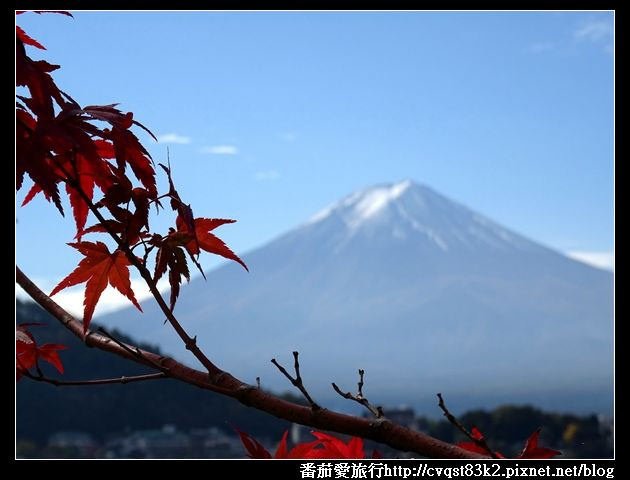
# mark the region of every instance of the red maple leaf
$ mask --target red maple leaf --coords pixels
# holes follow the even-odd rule
[[[333,436],[320,432],[312,431],[312,435],[316,437],[321,442],[322,448],[314,449],[320,456],[316,458],[345,458],[349,459],[356,458],[365,458],[365,453],[363,447],[363,440],[358,437],[352,437],[347,444],[341,440]]]
[[[351,438],[347,444],[335,437],[321,432],[311,431],[312,435],[316,437],[315,441],[299,443],[289,450],[287,446],[288,431],[285,431],[279,444],[273,456],[257,441],[248,434],[237,429],[237,431],[248,454],[249,458],[257,458],[262,459],[266,458],[287,459],[322,458],[346,458],[350,459],[365,458],[365,453],[363,447],[363,440],[358,437]],[[374,450],[372,458],[380,458],[380,454]]]
[[[84,304],[84,315],[83,319],[84,331],[88,329],[95,308],[102,293],[108,284],[120,291],[125,296],[141,311],[142,310],[135,297],[131,287],[129,272],[130,263],[124,252],[117,250],[111,253],[103,242],[78,242],[68,244],[83,254],[85,258],[81,260],[76,269],[60,282],[53,290],[50,295],[51,296],[68,287],[82,283],[87,282],[85,291]]]
[[[56,173],[52,156],[47,144],[46,136],[41,126],[50,124],[54,116],[53,99],[59,104],[63,105],[63,97],[48,73],[59,67],[43,61],[33,61],[25,53],[24,45],[18,37],[16,43],[16,86],[25,86],[32,95],[28,98],[19,95],[21,102],[17,102],[16,111],[16,187],[18,191],[21,187],[25,173],[41,187],[47,199],[52,200],[61,213],[63,213],[57,185],[60,179]]]
[[[474,441],[468,442],[469,441],[464,441],[457,443],[457,446],[466,450],[482,454],[487,456],[490,453],[488,449],[481,444],[486,440],[484,434],[474,425],[471,430],[471,436]],[[505,458],[504,455],[496,451],[492,452],[496,458]]]
[[[184,251],[184,250],[178,247],[170,250],[170,254],[168,255],[169,277],[169,283],[171,287],[170,304],[171,311],[174,309],[175,303],[180,291],[180,286],[183,278],[186,278],[189,283],[190,279],[190,275]],[[165,250],[161,249],[158,253],[164,254]]]
[[[519,454],[518,458],[541,459],[552,458],[562,454],[562,452],[552,449],[545,447],[538,447],[538,439],[541,429],[540,427],[533,432],[527,440],[524,447],[523,451]]]
[[[288,456],[287,439],[289,431],[287,429],[283,434],[283,435],[274,455],[273,458],[284,459],[289,458]]]
[[[263,446],[255,439],[245,432],[238,429],[236,429],[245,448],[248,454],[248,458],[259,459],[272,458],[271,455],[264,446]],[[286,431],[285,434],[286,437]]]
[[[35,341],[31,333],[24,326],[16,325],[16,379],[19,380],[21,378],[22,372],[28,370],[36,365],[37,357],[37,349]]]
[[[80,232],[85,226],[89,210],[88,205],[78,190],[71,186],[67,182],[66,187],[75,220],[77,232]],[[80,190],[87,196],[89,200],[92,200],[95,181],[94,175],[87,160],[81,155],[77,155],[76,159],[77,179]]]
[[[60,350],[63,350],[67,348],[66,346],[58,344],[45,344],[37,348],[38,357],[46,361],[54,366],[60,373],[64,374],[64,368],[62,363],[57,352]]]
[[[57,10],[35,10],[30,12],[38,14],[49,13],[53,13],[65,15],[74,18],[72,14],[71,13],[67,11]],[[23,11],[17,10],[19,11],[15,11],[16,15],[20,15],[29,12],[27,11]]]
[[[522,458],[539,459],[552,458],[563,453],[559,451],[545,447],[538,447],[538,438],[541,429],[539,428],[533,432],[527,440],[524,449],[516,458]],[[486,455],[489,453],[487,449],[475,442],[460,442],[456,445],[466,450]],[[472,438],[479,441],[483,441],[484,437],[483,433],[473,426],[471,434]],[[506,458],[499,452],[494,452],[495,458]]]
[[[124,115],[120,111],[118,123],[114,120],[108,120],[114,127],[110,130],[104,130],[105,135],[111,140],[114,149],[116,160],[121,171],[125,171],[125,165],[129,165],[136,176],[148,191],[151,198],[157,198],[157,193],[156,180],[151,158],[148,152],[140,143],[136,136],[124,127],[133,123],[130,114]],[[94,106],[89,114],[95,115]],[[100,115],[104,112],[99,111]]]
[[[107,191],[108,187],[113,184],[112,177],[108,163],[102,161],[97,156],[96,161],[88,156],[80,153],[76,153],[71,160],[67,159],[57,167],[53,167],[52,171],[58,176],[59,180],[67,177],[72,179],[74,184],[78,186],[88,200],[92,201],[94,190],[94,185],[99,186],[103,191]],[[77,239],[81,236],[88,216],[89,210],[88,204],[81,193],[69,181],[66,185],[66,189],[75,220],[77,232]],[[42,189],[39,184],[35,183],[22,202],[22,206],[28,204]],[[65,172],[71,170],[75,172],[72,177],[68,177]]]
[[[184,245],[190,255],[198,256],[201,249],[214,254],[236,261],[244,267],[248,272],[248,267],[224,242],[210,232],[221,225],[235,222],[235,220],[225,219],[195,218],[192,222],[194,226],[194,231],[191,231],[189,223],[184,220],[181,215],[178,215],[176,222],[178,232],[186,233],[190,235],[191,239]]]
[[[39,49],[46,50],[46,48],[36,40],[31,37],[27,34],[26,34],[22,28],[16,25],[16,35],[24,44],[33,46]]]
[[[225,223],[233,223],[235,220],[198,218],[193,219],[190,207],[182,203],[177,199],[175,209],[184,213],[188,212],[190,215],[183,216],[179,214],[176,220],[177,230],[171,228],[167,236],[154,235],[149,244],[158,247],[155,263],[154,279],[156,283],[168,269],[171,289],[170,296],[170,307],[173,311],[180,289],[183,277],[190,281],[190,273],[186,259],[185,252],[187,251],[191,259],[203,275],[201,267],[196,258],[200,252],[200,248],[207,251],[236,261],[248,270],[244,262],[217,237],[213,235],[209,231]]]
[[[478,441],[483,441],[485,438],[482,432],[475,426],[473,426],[471,430],[471,434],[472,438]]]
[[[74,238],[79,239],[85,234],[97,232],[112,232],[121,234],[121,240],[130,245],[134,245],[142,238],[151,237],[148,231],[149,217],[149,193],[142,187],[131,188],[131,183],[118,182],[113,184],[107,191],[105,195],[96,205],[97,207],[106,206],[114,218],[105,220],[82,230],[80,230]],[[137,208],[132,212],[129,207],[129,201]],[[120,207],[118,203],[127,203],[126,208]],[[146,226],[147,230],[143,230]]]
[[[27,326],[32,325],[40,325],[38,324],[22,324],[16,326],[16,380],[19,380],[24,372],[36,366],[39,358],[50,363],[61,373],[65,372],[57,351],[66,349],[66,346],[58,344],[46,344],[38,346],[32,334],[28,331]]]
[[[32,97],[28,98],[21,96],[17,96],[39,119],[43,118],[50,119],[54,117],[54,111],[52,103],[53,98],[61,108],[66,104],[62,94],[56,85],[49,73],[59,68],[59,66],[50,64],[43,60],[35,61],[26,55],[25,45],[21,38],[25,38],[32,46],[35,42],[39,47],[43,47],[27,35],[24,31],[17,27],[16,32],[16,86],[25,86],[29,91]]]
[[[285,431],[273,457],[277,459],[289,459],[312,458],[317,458],[315,457],[309,457],[310,452],[312,452],[315,447],[320,444],[320,441],[316,440],[309,442],[298,443],[292,449],[288,450],[287,444],[288,430]]]
[[[155,234],[149,242],[150,244],[158,247],[158,251],[156,255],[154,277],[153,279],[156,283],[168,269],[169,273],[169,282],[171,287],[170,298],[170,309],[173,310],[180,290],[181,281],[183,277],[190,281],[190,274],[186,260],[185,251],[181,247],[188,239],[187,235],[176,231],[171,228],[168,235],[164,237]]]
[[[254,459],[270,459],[268,458],[283,459],[314,458],[318,457],[309,456],[315,446],[319,445],[321,441],[317,440],[311,442],[298,444],[288,451],[287,444],[288,430],[284,432],[283,436],[273,456],[269,452],[265,447],[261,445],[258,441],[246,433],[236,429],[247,452],[248,457]]]
[[[462,441],[455,444],[459,447],[465,450],[481,454],[486,456],[490,455],[487,449],[474,442]],[[494,452],[495,458],[506,458],[499,452]]]
[[[313,458],[327,458],[327,457],[318,455],[315,451],[317,446],[322,442],[315,440],[311,442],[305,442],[296,444],[292,449],[287,452],[286,457],[275,457],[278,458],[296,459]]]

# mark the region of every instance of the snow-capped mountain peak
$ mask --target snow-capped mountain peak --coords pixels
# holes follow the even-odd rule
[[[405,181],[389,185],[379,186],[373,187],[346,198],[342,203],[343,214],[344,220],[349,227],[353,229],[358,227],[365,222],[378,215],[407,191],[414,184],[409,179]]]
[[[391,203],[402,195],[415,184],[410,180],[405,180],[397,183],[374,186],[354,193],[315,214],[307,223],[316,223],[325,219],[333,214],[339,215],[350,228],[356,228],[365,221],[377,215]]]
[[[317,213],[305,225],[311,227],[319,225],[328,233],[331,229],[340,234],[338,227],[340,223],[345,227],[341,242],[345,244],[360,232],[364,232],[373,239],[373,235],[390,235],[400,242],[409,239],[413,241],[424,241],[443,252],[451,251],[455,249],[473,251],[478,248],[488,248],[492,250],[530,250],[540,248],[527,239],[506,229],[492,221],[462,205],[445,197],[428,187],[409,180],[405,180],[400,182],[373,186],[353,193]]]

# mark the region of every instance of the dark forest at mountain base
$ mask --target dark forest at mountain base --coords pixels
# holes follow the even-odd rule
[[[161,380],[136,384],[83,387],[58,387],[23,379],[18,382],[16,404],[16,431],[17,453],[18,457],[116,457],[221,458],[242,457],[244,453],[234,431],[235,427],[250,433],[272,449],[290,424],[244,406],[230,399],[172,380]],[[478,410],[461,415],[461,420],[466,426],[476,426],[485,433],[493,448],[507,455],[515,455],[522,448],[524,440],[538,427],[542,427],[541,443],[563,451],[565,458],[607,458],[612,456],[612,420],[591,416],[546,413],[529,406],[504,406],[489,412]],[[104,378],[147,373],[145,368],[107,353],[87,348],[36,305],[17,301],[17,322],[43,322],[46,326],[32,327],[38,342],[60,343],[69,347],[60,354],[67,372],[61,376],[44,364],[42,370],[51,377],[69,380]],[[453,426],[444,420],[432,420],[416,416],[410,408],[391,408],[385,412],[392,419],[450,442],[463,439]],[[387,456],[403,456],[403,452],[397,452],[380,445],[373,445]],[[309,439],[308,428],[294,428],[293,436]],[[130,340],[117,331],[116,336],[122,341]]]

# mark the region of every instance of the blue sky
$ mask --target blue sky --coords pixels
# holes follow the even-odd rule
[[[412,178],[514,230],[562,252],[573,252],[610,266],[613,252],[613,66],[613,13],[605,12],[488,13],[390,12],[339,13],[273,12],[76,12],[74,20],[60,15],[20,15],[17,23],[49,49],[45,53],[31,52],[63,67],[54,74],[58,85],[82,104],[121,103],[122,110],[131,111],[162,140],[159,144],[143,137],[156,161],[165,161],[167,145],[178,190],[199,216],[236,218],[239,222],[216,231],[237,252],[244,253],[301,223],[328,204],[353,191],[374,184]],[[79,257],[65,244],[73,238],[71,218],[62,219],[40,198],[16,212],[17,263],[48,289],[74,268]],[[80,306],[81,291],[70,291],[66,301]],[[153,224],[165,231],[171,219],[166,216]],[[104,298],[114,307],[122,297],[116,293]],[[208,269],[219,262],[205,257],[202,262]],[[17,192],[18,206],[27,190]]]

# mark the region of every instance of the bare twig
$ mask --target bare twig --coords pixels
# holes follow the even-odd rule
[[[485,450],[492,458],[499,458],[496,454],[488,445],[484,437],[478,438],[473,435],[447,408],[440,392],[437,395],[439,400],[438,407],[444,412],[444,416],[448,419],[448,421],[452,424],[472,441],[481,448]]]
[[[383,411],[381,406],[373,406],[363,394],[364,378],[365,371],[362,369],[358,369],[359,374],[358,391],[356,396],[349,392],[342,392],[338,386],[333,381],[332,385],[333,389],[341,396],[347,399],[352,400],[362,405],[366,408],[377,418],[381,418],[384,416]]]
[[[114,378],[74,381],[63,381],[46,377],[42,375],[34,375],[27,371],[21,371],[23,376],[35,381],[47,383],[57,386],[88,386],[114,384],[124,384],[136,382],[160,379],[167,378],[167,375],[163,372],[140,375],[129,376],[125,376]]]
[[[152,359],[145,356],[141,350],[137,346],[133,349],[128,346],[122,342],[106,330],[104,327],[100,326],[97,330],[122,348],[129,352],[130,354],[135,356],[148,362],[155,368],[163,373],[167,373],[169,371],[164,368],[161,362],[156,362]]]
[[[313,410],[320,410],[321,408],[312,398],[304,386],[300,373],[299,359],[299,352],[295,351],[293,352],[294,360],[294,368],[296,376],[294,379],[283,366],[278,363],[274,357],[271,361],[290,382],[298,389],[309,403]]]
[[[82,322],[67,312],[33,283],[20,269],[16,267],[16,282],[45,310],[55,318],[77,337],[81,339],[89,346],[103,350],[137,363],[153,367],[153,362],[160,364],[167,370],[167,376],[203,389],[212,391],[235,399],[247,406],[253,407],[287,421],[297,423],[315,428],[369,439],[386,444],[395,449],[414,452],[425,457],[436,458],[487,458],[487,456],[465,450],[422,433],[402,426],[385,419],[380,422],[323,409],[316,412],[310,407],[291,402],[271,394],[262,389],[248,388],[246,384],[225,372],[215,381],[209,377],[208,372],[191,368],[173,359],[130,345],[123,348],[115,342],[103,335],[95,332],[84,334]],[[140,355],[132,353],[136,350]]]

